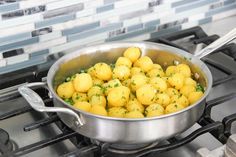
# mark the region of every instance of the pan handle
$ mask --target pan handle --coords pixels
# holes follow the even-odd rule
[[[201,59],[203,57],[204,57],[209,54],[216,50],[224,45],[228,43],[236,38],[236,28],[235,28],[222,37],[218,39],[203,49],[194,55],[197,57]]]
[[[47,89],[48,89],[46,83],[42,82],[36,82],[34,83],[30,83],[22,86],[18,88],[19,93],[24,97],[31,106],[34,109],[40,112],[59,112],[68,114],[74,117],[75,118],[74,122],[76,125],[77,126],[81,127],[83,124],[79,115],[72,110],[67,108],[55,107],[46,107],[41,97],[35,92],[31,89],[29,88],[38,87],[43,87]]]

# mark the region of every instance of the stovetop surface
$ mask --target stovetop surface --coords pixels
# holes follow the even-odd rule
[[[62,132],[55,123],[29,131],[24,131],[24,126],[41,120],[48,117],[48,115],[43,113],[36,112],[29,108],[27,103],[22,97],[18,97],[7,101],[2,101],[0,104],[0,115],[15,109],[24,107],[30,111],[4,120],[0,120],[0,126],[9,133],[10,139],[16,143],[15,147],[21,148],[34,143],[54,137]],[[222,146],[223,144],[212,135],[209,133],[205,133],[189,143],[176,149],[172,150],[162,153],[158,154],[158,157],[171,157],[196,156],[196,151],[200,148],[205,147],[211,150]],[[36,157],[47,156],[54,157],[61,156],[70,152],[72,152],[77,149],[74,144],[68,139],[63,141],[32,152],[22,156],[32,156]],[[236,113],[236,104],[234,103],[235,99],[231,100],[216,106],[212,108],[212,119],[216,121],[221,121],[224,117],[234,113]],[[207,96],[207,101],[213,100],[218,97],[226,95],[232,93],[236,91],[236,79],[234,79],[213,87],[208,97]],[[236,73],[236,62],[230,57],[220,52],[209,56],[204,59],[210,62],[212,61],[218,63],[219,63],[229,69],[232,73]],[[208,65],[213,75],[213,80],[218,80],[227,77],[228,75],[214,68],[209,64]],[[183,40],[190,40],[188,39],[184,39],[175,43],[181,46],[181,45],[187,49],[191,52],[193,52],[200,47],[204,46],[204,44],[200,44],[196,49],[196,45],[189,45]],[[189,134],[195,130],[201,127],[198,123],[176,138],[182,138]],[[0,95],[9,94],[5,89],[0,91]],[[232,129],[232,133],[236,133],[236,124],[233,124]],[[97,156],[92,153],[90,154],[86,154],[86,156]],[[151,154],[150,156],[157,156],[157,154]],[[16,93],[13,89],[12,91],[13,95]],[[81,154],[77,156],[84,156]],[[71,157],[74,155],[67,155]],[[103,156],[109,156],[108,154]]]

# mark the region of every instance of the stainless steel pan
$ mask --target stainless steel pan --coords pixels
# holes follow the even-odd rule
[[[50,69],[47,76],[47,83],[38,82],[28,84],[19,88],[20,93],[29,103],[35,110],[42,112],[57,112],[62,121],[70,128],[87,137],[105,142],[125,144],[142,144],[167,139],[176,135],[184,131],[193,125],[201,116],[204,110],[206,97],[211,89],[212,83],[212,76],[207,66],[199,59],[209,53],[233,39],[235,36],[236,29],[234,32],[215,42],[200,53],[195,56],[180,49],[165,45],[147,42],[118,42],[102,44],[84,48],[64,56],[55,63],[53,65]],[[142,55],[146,55],[152,58],[153,61],[158,63],[165,67],[173,64],[173,61],[175,61],[188,64],[193,72],[199,75],[199,81],[206,87],[204,95],[201,99],[192,105],[178,112],[158,117],[134,119],[119,118],[105,117],[88,113],[74,108],[63,101],[55,92],[56,87],[65,80],[65,78],[77,72],[81,69],[88,67],[98,62],[104,61],[102,62],[113,63],[120,56],[121,56],[125,49],[132,46],[139,47],[142,51]],[[45,107],[45,106],[41,98],[31,89],[28,87],[34,87],[38,86],[47,88],[52,96],[55,107]]]

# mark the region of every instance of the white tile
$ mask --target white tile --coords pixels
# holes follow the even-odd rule
[[[18,63],[29,60],[29,55],[27,54],[22,54],[20,55],[19,55],[11,57],[6,58],[7,64],[8,65],[10,65]]]
[[[123,26],[126,27],[134,25],[141,23],[142,23],[141,18],[142,17],[136,17],[131,19],[125,20],[123,22]]]
[[[3,59],[3,56],[1,52],[0,55],[0,59]]]
[[[93,22],[94,21],[92,17],[83,17],[78,19],[77,19],[62,23],[53,25],[52,28],[54,30],[60,30],[72,28],[76,26],[77,26]]]
[[[50,48],[49,51],[49,53],[56,53],[64,51],[70,49],[74,47],[76,47],[90,43],[97,41],[102,40],[107,38],[107,33],[99,33],[101,34],[97,34],[93,36],[88,36],[90,37],[84,38],[82,41],[81,39],[70,42],[65,44]]]
[[[0,22],[0,29],[5,28],[11,27],[13,26],[25,24],[30,23],[34,23],[36,21],[41,21],[39,20],[43,19],[42,14],[40,13],[36,13],[38,14],[27,15],[20,17],[15,18],[7,20],[5,20],[2,22]]]
[[[56,1],[58,0],[38,0],[40,1],[32,0],[28,0],[26,1],[20,1],[19,5],[20,9],[28,8],[36,6],[41,5],[52,2]]]
[[[53,32],[43,35],[39,36],[39,41],[41,42],[50,40],[58,38],[62,36],[62,35],[61,31],[53,31]]]
[[[0,67],[2,67],[6,66],[7,63],[5,59],[0,59]]]
[[[91,15],[95,14],[95,9],[93,8],[87,8],[89,9],[85,9],[81,11],[78,11],[76,14],[76,18],[79,18]]]
[[[29,32],[35,29],[35,27],[34,23],[29,23],[31,24],[25,24],[12,27],[3,29],[0,29],[0,33],[1,37],[9,36],[14,34],[26,32]]]
[[[213,21],[221,19],[227,17],[231,16],[236,15],[236,9],[234,9],[232,10],[227,11],[217,14],[213,15],[212,18]]]
[[[122,0],[124,1],[119,1],[114,3],[114,8],[117,9],[115,8],[120,8],[120,9],[124,7],[129,6],[136,5],[141,3],[142,5],[144,3],[149,4],[147,3],[153,0],[137,0],[139,1],[133,0]]]
[[[197,21],[201,19],[205,18],[205,13],[199,13],[201,14],[192,15],[189,17],[189,21]]]
[[[141,35],[137,36],[136,36],[132,38],[128,38],[123,40],[124,41],[141,41],[146,40],[151,38],[150,35],[151,34],[146,34],[148,33],[144,34]]]
[[[84,2],[84,7],[85,9],[90,8],[96,8],[100,6],[104,5],[103,0],[86,0],[88,1]]]
[[[182,29],[185,29],[196,26],[198,25],[198,21],[192,21],[194,22],[190,22],[182,24]]]
[[[112,17],[100,20],[100,27],[101,27],[105,26],[109,24],[116,23],[120,22],[119,16],[114,16]]]
[[[52,10],[60,8],[69,6],[84,2],[86,1],[84,0],[57,0],[57,1],[49,3],[46,5],[47,10]]]
[[[24,52],[27,53],[31,53],[37,51],[43,50],[51,47],[55,47],[54,46],[66,43],[66,37],[62,37],[57,39],[52,40],[39,43],[24,47]]]

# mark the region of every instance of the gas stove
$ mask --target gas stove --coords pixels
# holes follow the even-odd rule
[[[207,157],[212,156],[216,157],[231,156],[236,155],[236,118],[236,105],[234,101],[236,97],[236,44],[231,43],[225,46],[214,53],[202,59],[209,67],[213,75],[213,88],[207,98],[206,108],[204,113],[197,123],[185,132],[171,139],[159,143],[155,142],[147,145],[129,147],[100,142],[85,137],[69,129],[61,122],[56,113],[41,113],[34,111],[22,97],[17,93],[17,88],[23,84],[31,82],[45,81],[47,72],[51,65],[64,54],[62,53],[55,55],[49,56],[47,63],[9,73],[4,74],[0,76],[0,156],[6,157],[11,156],[31,156],[80,157],[88,157],[133,156],[138,157],[145,156],[152,157],[156,156],[161,157],[181,157],[190,156]],[[193,54],[220,37],[216,35],[209,36],[199,27],[195,27],[189,29],[164,35],[149,39],[148,41],[162,43],[177,47],[185,50]],[[45,89],[35,89],[43,99],[48,106],[53,106],[53,102]]]

